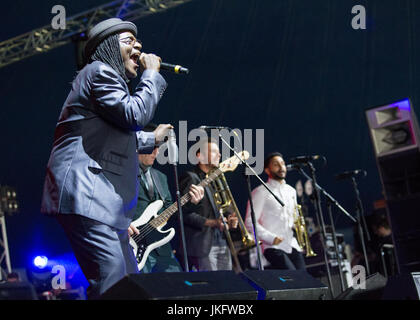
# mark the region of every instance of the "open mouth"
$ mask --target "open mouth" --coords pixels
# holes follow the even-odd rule
[[[138,62],[140,55],[136,53],[137,54],[134,54],[130,56],[130,60],[138,67],[139,66]]]

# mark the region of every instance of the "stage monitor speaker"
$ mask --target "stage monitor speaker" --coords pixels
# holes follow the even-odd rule
[[[394,276],[389,278],[387,285],[384,291],[383,298],[385,300],[420,300],[420,272],[412,272]]]
[[[409,99],[405,99],[397,102],[382,106],[371,108],[365,111],[371,137],[374,146],[376,158],[378,158],[405,151],[415,149],[419,150],[419,129],[416,116],[415,115]]]
[[[387,278],[379,273],[374,273],[376,274],[371,275],[366,278],[365,288],[355,289],[352,287],[350,287],[335,298],[335,300],[381,300],[383,295],[384,289],[387,283]]]
[[[27,282],[6,282],[0,284],[0,300],[38,300],[37,295],[35,289],[31,283]]]
[[[330,295],[328,287],[318,280],[314,278],[305,271],[301,270],[279,270],[271,269],[269,270],[247,270],[242,275],[252,286],[258,290],[258,300],[325,300],[330,299]]]
[[[388,217],[391,225],[393,241],[397,263],[398,273],[405,273],[418,271],[420,267],[420,254],[418,248],[420,244],[420,217],[418,213],[420,208],[420,130],[415,112],[409,98],[394,103],[366,110],[366,116],[370,131],[371,138],[374,145],[376,160],[387,205]]]
[[[163,273],[137,274],[131,274],[126,276],[102,295],[101,299],[108,300],[214,300],[257,300],[257,291],[239,276],[232,271],[213,271],[211,272],[185,272]]]

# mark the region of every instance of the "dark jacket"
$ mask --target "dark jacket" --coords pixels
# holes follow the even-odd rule
[[[90,218],[119,229],[128,228],[136,209],[138,183],[137,179],[138,163],[136,145],[149,147],[149,153],[153,150],[154,142],[153,134],[135,134],[152,119],[157,105],[166,87],[166,82],[157,71],[145,70],[133,95],[129,94],[128,86],[115,70],[106,64],[96,61],[83,68],[72,83],[71,90],[64,104],[55,130],[53,146],[48,164],[43,193],[41,212],[49,214],[59,214],[75,213]]]
[[[167,178],[164,174],[153,168],[149,168],[154,186],[154,196],[150,197],[145,184],[139,176],[140,186],[138,196],[138,200],[136,212],[133,221],[139,218],[149,204],[159,199],[163,201],[163,208],[157,213],[159,214],[168,208],[172,203],[172,198],[169,189]],[[152,251],[152,253],[156,253],[162,256],[172,256],[172,246],[168,243]],[[176,220],[175,213],[170,219],[165,227],[162,228],[165,230],[169,228],[169,227],[173,225],[173,221]]]
[[[188,256],[201,258],[208,256],[212,245],[215,229],[210,227],[204,226],[206,219],[215,219],[219,217],[211,189],[208,186],[204,188],[205,190],[204,197],[196,206],[190,202],[183,207],[183,213],[186,244]],[[205,177],[205,173],[197,166],[193,170],[185,173],[180,180],[180,190],[182,195],[188,192],[191,185],[192,184],[198,185]]]

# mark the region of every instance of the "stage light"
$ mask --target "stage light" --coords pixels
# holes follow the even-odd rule
[[[0,186],[0,213],[5,212],[9,214],[12,214],[18,211],[17,193],[16,192],[14,188],[9,186]]]
[[[34,258],[33,262],[34,266],[35,266],[40,269],[44,269],[47,266],[48,262],[48,258],[45,256],[38,256]]]

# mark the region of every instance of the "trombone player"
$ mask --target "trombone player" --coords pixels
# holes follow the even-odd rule
[[[276,195],[284,202],[285,206],[283,208],[268,191],[261,185],[253,190],[252,196],[257,232],[259,238],[262,242],[262,248],[264,256],[273,268],[277,269],[300,270],[306,270],[302,249],[294,235],[293,228],[295,224],[295,220],[297,205],[296,190],[285,182],[287,170],[282,154],[277,151],[268,155],[264,162],[264,170],[268,177],[267,184]],[[245,223],[248,230],[253,233],[253,229],[249,203],[248,201]]]
[[[210,186],[205,187],[204,197],[199,204],[187,203],[183,208],[184,218],[186,245],[188,260],[190,267],[194,267],[199,271],[232,270],[232,260],[230,250],[224,234],[224,225],[213,196],[214,192]],[[188,192],[192,184],[198,185],[212,169],[218,167],[221,156],[219,150],[218,142],[210,138],[200,140],[196,156],[198,160],[198,164],[193,170],[186,172],[180,180],[180,189],[182,193]],[[225,221],[229,228],[237,228],[238,222],[238,218],[232,213]]]

